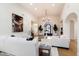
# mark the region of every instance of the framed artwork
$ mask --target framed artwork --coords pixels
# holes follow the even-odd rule
[[[15,32],[23,32],[23,17],[15,14],[13,12],[12,15],[12,31]]]

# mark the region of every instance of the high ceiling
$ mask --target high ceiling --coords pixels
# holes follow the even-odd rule
[[[55,4],[49,3],[22,3],[21,5],[34,15],[34,16],[39,17],[46,16],[47,13],[47,16],[60,16],[63,10],[63,8],[65,4],[63,3],[53,3]]]

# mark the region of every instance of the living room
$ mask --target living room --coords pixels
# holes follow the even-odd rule
[[[0,3],[0,8],[1,6],[0,12],[1,16],[0,17],[1,22],[0,23],[0,55],[3,56],[11,56],[9,55],[14,56],[75,56],[79,55],[79,46],[78,48],[79,39],[78,41],[79,35],[78,37],[79,33],[79,29],[78,27],[79,21],[78,16],[79,18],[79,7],[78,9],[79,3],[74,3],[76,4],[70,3]]]

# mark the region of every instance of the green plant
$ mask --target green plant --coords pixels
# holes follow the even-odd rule
[[[53,28],[56,34],[56,31],[58,31],[58,28],[56,24],[55,23]]]
[[[40,30],[38,31],[42,31],[43,29],[41,24],[38,29]]]

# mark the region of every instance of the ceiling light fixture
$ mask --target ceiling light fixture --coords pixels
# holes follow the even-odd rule
[[[52,4],[53,8],[55,5],[56,4]]]
[[[30,5],[33,5],[33,3],[30,3]]]
[[[47,9],[45,11],[45,17],[47,17],[48,16]]]
[[[44,16],[42,19],[44,20]]]
[[[37,10],[37,8],[34,9]]]

